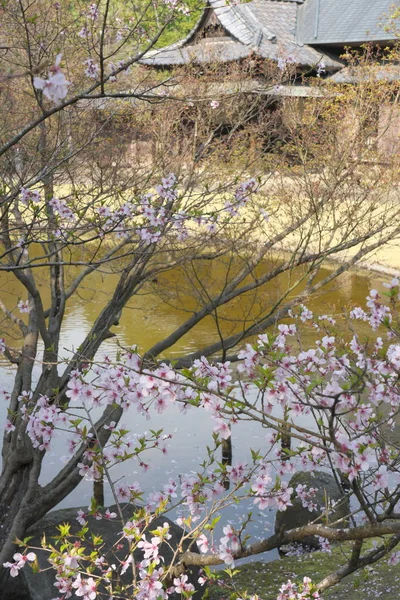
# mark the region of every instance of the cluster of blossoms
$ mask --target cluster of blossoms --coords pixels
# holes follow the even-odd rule
[[[126,221],[132,218],[138,214],[137,207],[131,202],[126,202],[116,210],[111,210],[106,204],[95,208],[100,221],[100,226],[102,234],[108,231],[111,231],[116,234],[116,237],[124,237],[124,234],[127,235],[126,231],[127,227]]]
[[[74,223],[76,220],[76,216],[66,202],[55,197],[53,197],[49,202],[49,204],[52,208],[55,214],[58,215],[63,223],[67,222]],[[40,193],[36,190],[29,189],[22,187],[21,189],[19,198],[21,203],[27,206],[31,203],[35,204],[39,204],[43,201]],[[18,244],[20,247],[24,247],[25,243],[23,238]]]
[[[72,583],[71,587],[75,589],[75,595],[82,598],[82,600],[94,600],[97,596],[97,586],[95,580],[91,577],[87,578],[83,578],[79,573],[76,578]]]
[[[158,600],[158,598],[162,598],[164,600],[168,595],[167,591],[163,590],[162,576],[164,575],[164,567],[160,567],[150,571],[144,568],[139,568],[139,574],[140,580],[138,583],[138,588],[134,596],[139,600]]]
[[[297,497],[301,500],[303,507],[308,509],[311,513],[318,509],[318,505],[315,502],[315,497],[318,490],[315,488],[309,488],[305,485],[299,484],[296,488],[296,493]]]
[[[317,66],[317,77],[322,77],[320,76],[326,72],[326,66],[324,62],[322,61],[320,61]]]
[[[215,212],[192,215],[189,210],[182,209],[177,187],[177,179],[172,173],[162,179],[160,184],[155,187],[155,192],[144,194],[134,201],[125,202],[116,209],[104,204],[96,209],[99,219],[98,224],[101,236],[110,232],[121,238],[128,237],[134,234],[147,245],[156,243],[163,239],[166,233],[180,242],[186,240],[197,227],[204,227],[211,235],[216,232],[221,215]],[[233,209],[236,215],[238,210],[245,205],[249,198],[256,190],[256,183],[254,179],[239,185],[235,193],[235,200],[226,204],[224,211],[231,213]]]
[[[17,306],[19,310],[20,313],[29,313],[30,311],[29,302],[28,300],[24,301],[23,300],[19,300],[17,304]]]
[[[279,70],[284,71],[287,69],[288,65],[294,65],[298,62],[297,61],[293,56],[289,55],[288,55],[284,57],[278,57],[277,64]]]
[[[393,553],[392,553],[388,561],[388,564],[392,566],[399,564],[400,560],[400,552],[398,551]]]
[[[112,234],[118,239],[124,239],[131,238],[146,245],[155,244],[164,239],[166,235],[180,242],[185,240],[192,235],[197,235],[196,229],[203,228],[212,235],[217,231],[219,221],[224,227],[224,222],[219,211],[202,212],[197,209],[192,215],[189,209],[185,210],[177,189],[177,179],[173,173],[162,179],[153,192],[144,194],[136,198],[126,201],[115,208],[115,198],[110,205],[106,200],[94,207],[95,218],[90,214],[89,223],[82,219],[79,230],[86,231],[94,228],[96,234],[102,239],[107,234]],[[54,198],[50,201],[50,205],[62,224],[76,223],[76,217],[73,211],[66,201]],[[255,190],[255,184],[250,181],[239,186],[235,196],[235,211],[239,207],[244,205],[248,198]],[[41,197],[38,191],[21,187],[20,200],[25,205],[41,203]],[[97,67],[89,58],[87,64],[88,75],[96,77]],[[23,238],[17,243],[23,248],[27,245],[27,241]],[[62,227],[54,233],[58,237],[64,236]],[[120,68],[124,63],[120,63],[116,66],[112,66],[113,72],[115,68]]]
[[[83,26],[78,33],[77,32],[78,37],[85,39],[89,37],[89,29],[85,26]]]
[[[205,503],[208,501],[214,501],[224,494],[224,487],[217,474],[210,472],[207,477],[202,477],[190,474],[181,476],[181,481],[180,494],[183,500],[182,506],[186,509],[195,521],[200,515],[206,511],[206,507]]]
[[[313,448],[308,455],[303,451],[300,459],[303,468],[310,468],[310,464],[323,465],[328,457],[335,467],[351,482],[355,477],[368,475],[370,484],[377,492],[386,488],[390,483],[395,486],[399,476],[393,462],[390,467],[390,454],[376,451],[376,431],[370,428],[376,418],[377,407],[385,406],[386,422],[390,425],[400,405],[400,392],[397,381],[400,362],[400,344],[391,344],[384,355],[382,352],[382,339],[378,337],[375,346],[375,354],[368,358],[356,335],[347,347],[347,352],[338,351],[336,336],[326,335],[316,342],[314,347],[291,355],[287,338],[296,334],[296,327],[292,325],[279,325],[278,335],[270,338],[265,334],[259,337],[257,345],[248,345],[238,355],[243,361],[238,369],[252,379],[262,392],[263,414],[271,414],[278,406],[289,411],[292,416],[310,414],[311,409],[318,412],[322,423],[326,423],[327,411],[334,411],[336,428],[335,438],[326,450]],[[367,299],[368,312],[358,309],[352,313],[352,317],[362,315],[374,331],[378,326],[393,322],[390,308],[380,302],[378,294],[373,291]],[[353,364],[367,372],[366,388],[369,403],[361,402],[357,390],[352,392]],[[313,315],[301,306],[298,317],[303,322],[308,321]],[[270,365],[267,383],[264,375],[266,363]],[[324,321],[331,322],[325,315]]]
[[[94,21],[98,19],[99,15],[99,9],[97,4],[95,3],[91,3],[88,10],[87,14],[87,18],[88,18]]]
[[[76,220],[75,214],[73,212],[65,202],[55,197],[53,197],[49,202],[49,204],[53,209],[56,214],[59,215],[62,220],[73,222]]]
[[[108,509],[103,513],[96,509],[94,512],[91,507],[90,506],[86,514],[81,508],[77,512],[77,516],[76,518],[77,522],[83,526],[87,523],[86,519],[89,513],[93,516],[96,520],[103,520],[101,519],[110,520],[115,519],[118,515],[114,512],[112,512]]]
[[[331,551],[331,546],[328,539],[324,538],[319,536],[318,539],[321,551],[326,553],[331,554],[332,550]]]
[[[87,39],[89,36],[94,22],[98,20],[99,14],[99,9],[97,3],[91,3],[89,6],[85,16],[86,16],[87,22],[80,30],[77,34],[79,38]]]
[[[156,187],[157,195],[151,194],[145,194],[139,198],[138,203],[126,202],[116,209],[112,209],[106,205],[99,206],[96,211],[101,220],[100,227],[103,234],[112,231],[118,237],[128,237],[134,230],[141,240],[147,244],[156,243],[161,239],[164,227],[168,224],[174,228],[184,227],[184,223],[189,218],[184,214],[175,213],[165,205],[168,202],[172,203],[178,198],[174,186],[176,181],[174,174],[162,179],[162,184]],[[132,223],[133,218],[137,221],[141,216],[142,222],[139,227]],[[186,232],[182,239],[186,236]]]
[[[277,600],[323,600],[318,591],[314,591],[311,579],[307,577],[303,577],[303,583],[299,585],[289,580],[281,586],[279,596],[278,594]]]
[[[390,308],[386,305],[382,303],[377,290],[373,289],[368,297],[366,304],[370,310],[367,314],[361,307],[354,308],[350,313],[350,318],[361,320],[369,323],[373,331],[376,331],[381,324],[385,322],[390,323],[392,319]],[[391,283],[399,281],[396,278]]]
[[[22,187],[20,193],[20,200],[23,205],[28,206],[30,202],[36,203],[34,204],[40,203],[41,199],[41,196],[39,192],[35,190],[29,189]]]
[[[166,521],[163,526],[158,527],[155,531],[156,535],[152,537],[150,543],[144,534],[141,539],[137,545],[137,547],[141,549],[143,553],[143,558],[141,565],[143,568],[148,566],[152,563],[158,565],[160,562],[160,558],[159,553],[161,544],[165,541],[170,540],[172,536],[169,532],[170,527]]]
[[[34,448],[38,448],[41,450],[48,450],[55,431],[56,427],[61,427],[68,424],[69,422],[66,414],[62,412],[60,408],[51,403],[47,396],[41,396],[36,403],[31,413],[27,409],[27,404],[22,404],[21,409],[22,413],[26,415],[28,421],[26,430]],[[21,405],[26,398],[20,396]]]
[[[282,481],[278,486],[274,485],[274,481],[270,475],[268,465],[261,464],[260,468],[257,472],[257,474],[252,483],[251,489],[254,494],[254,504],[258,506],[259,509],[263,510],[267,508],[273,507],[278,510],[285,511],[287,507],[292,505],[291,501],[291,497],[293,490],[286,481]]]
[[[191,14],[188,6],[181,0],[163,0],[165,5],[171,10],[177,11],[185,15]]]
[[[257,189],[257,184],[256,179],[252,178],[239,185],[235,192],[233,202],[225,202],[225,209],[230,216],[236,216],[239,214],[239,210],[245,206],[248,202],[251,195],[255,193]]]
[[[89,58],[88,59],[84,61],[85,69],[85,75],[90,78],[96,79],[99,73],[99,66],[93,59]]]
[[[33,84],[35,88],[42,91],[44,96],[56,104],[59,104],[67,95],[68,89],[71,84],[62,72],[60,66],[62,55],[60,54],[56,56],[55,64],[50,69],[50,74],[46,80],[38,77],[34,77]]]
[[[92,556],[97,575],[96,580],[92,577],[83,577],[82,572],[88,557],[78,553],[77,549],[82,545],[69,542],[63,544],[59,553],[52,560],[53,566],[57,571],[56,581],[55,585],[64,599],[70,597],[75,589],[75,595],[87,600],[93,600],[98,597],[99,572],[106,579],[112,576],[123,576],[133,564],[133,549],[139,550],[144,558],[135,565],[138,576],[134,591],[134,597],[140,600],[165,600],[172,594],[176,593],[181,594],[185,592],[190,596],[195,590],[194,585],[188,581],[188,576],[184,574],[173,579],[173,584],[164,590],[163,582],[168,570],[161,564],[163,559],[160,553],[162,544],[167,543],[171,538],[170,527],[167,522],[153,530],[151,540],[147,540],[146,535],[140,533],[141,528],[144,524],[142,520],[125,523],[122,532],[123,536],[115,548],[121,550],[123,538],[129,542],[129,549],[125,559],[119,559],[116,565],[116,559],[112,557],[113,563],[109,562],[106,556],[95,552]],[[115,514],[107,512],[102,515],[96,511],[100,518],[115,518]]]
[[[123,365],[115,366],[109,365],[95,368],[95,381],[86,381],[84,374],[77,372],[73,373],[68,385],[67,395],[70,399],[71,407],[82,406],[88,411],[106,404],[119,404],[125,410],[132,406],[146,415],[151,406],[161,413],[173,402],[187,403],[188,399],[195,400],[217,420],[221,437],[225,437],[222,426],[225,422],[221,403],[216,402],[218,396],[215,391],[226,390],[233,378],[229,363],[219,363],[212,365],[205,359],[196,362],[192,371],[210,391],[198,394],[187,379],[179,375],[169,365],[163,365],[153,370],[142,370],[140,356],[133,352],[126,355]],[[76,431],[71,446],[72,451],[85,439],[81,425],[75,425],[74,421],[46,398],[42,396],[28,417],[27,431],[35,448],[48,449],[56,427],[75,427]],[[183,504],[193,517],[205,511],[204,500],[213,501],[224,494],[224,486],[219,474],[209,472],[206,479],[195,475],[181,476],[180,493]],[[134,453],[135,445],[121,436],[114,422],[108,426],[112,433],[109,443],[102,451],[100,460],[92,443],[83,454],[84,461],[78,464],[79,472],[85,478],[98,479],[100,475],[99,464],[105,462],[110,466]],[[268,472],[268,465],[261,461],[255,470],[250,484],[255,502],[261,509],[273,507],[284,511],[291,503],[290,499],[293,491],[284,480],[277,485]],[[149,510],[156,510],[159,505],[178,495],[178,483],[170,479],[161,492],[150,494],[147,506]],[[221,539],[218,554],[228,564],[232,564],[234,553],[238,547],[238,542],[229,525],[224,531],[225,536]],[[119,501],[130,501],[142,493],[138,484],[126,485],[120,483],[115,487]],[[232,482],[239,485],[247,476],[246,465],[240,463],[229,468],[228,475]],[[152,547],[155,553],[157,544],[152,538],[151,542],[143,541],[143,547],[148,553]],[[280,476],[289,471],[287,465],[279,472]],[[157,556],[145,554],[145,559],[155,560]],[[85,434],[88,442],[91,434]]]
[[[234,561],[233,554],[240,549],[240,542],[239,538],[234,530],[231,525],[227,525],[227,526],[223,528],[224,537],[220,538],[219,553],[219,557],[229,566],[234,566]]]
[[[4,563],[3,566],[10,569],[10,573],[11,577],[15,577],[19,575],[19,571],[25,566],[27,562],[34,562],[36,559],[36,555],[32,552],[25,554],[17,553],[13,555],[14,563],[8,562]]]
[[[269,352],[272,350],[284,350],[286,347],[287,336],[294,336],[297,331],[295,324],[290,325],[282,324],[277,327],[279,332],[275,339],[269,337],[268,334],[262,334],[259,336],[255,345],[248,344],[239,352],[238,357],[242,362],[238,367],[238,371],[251,379],[255,379],[259,372],[259,368]]]

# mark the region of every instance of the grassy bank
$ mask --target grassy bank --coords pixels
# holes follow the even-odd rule
[[[237,573],[231,578],[221,572],[219,581],[212,584],[209,589],[209,600],[228,600],[234,588],[240,597],[246,590],[248,594],[258,594],[261,600],[276,600],[281,585],[289,579],[293,581],[301,581],[304,576],[310,577],[314,582],[318,582],[343,564],[350,553],[350,545],[343,545],[333,548],[332,554],[317,552],[300,556],[293,556],[267,563],[257,562],[248,564],[236,569]],[[400,596],[400,564],[395,566],[389,566],[386,559],[377,564],[357,572],[323,594],[324,600],[367,600],[375,598],[383,598],[387,600],[397,600]]]

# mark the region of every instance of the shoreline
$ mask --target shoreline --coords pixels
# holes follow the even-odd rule
[[[397,268],[386,265],[378,264],[369,264],[367,260],[362,262],[358,263],[358,269],[356,265],[351,270],[358,270],[372,272],[381,275],[387,275],[391,277],[396,277],[400,278],[400,268]]]
[[[348,272],[357,272],[362,275],[375,274],[383,276],[394,277],[400,278],[400,240],[398,240],[399,245],[391,248],[387,247],[393,242],[390,242],[376,250],[371,258],[365,258],[347,269]],[[325,265],[339,266],[345,262],[350,256],[344,257],[341,261],[339,255],[334,258],[325,258]],[[282,247],[282,251],[288,255],[292,255],[294,249],[287,247]],[[380,261],[377,255],[382,255]]]

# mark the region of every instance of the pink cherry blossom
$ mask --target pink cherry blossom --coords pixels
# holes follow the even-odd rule
[[[175,587],[175,592],[179,594],[181,594],[185,592],[189,592],[194,591],[194,587],[192,584],[188,583],[188,575],[184,574],[178,578],[174,578],[173,582]]]
[[[227,439],[231,436],[231,432],[226,422],[221,419],[216,419],[217,424],[214,428],[214,432],[220,435],[223,439]]]
[[[27,300],[28,301],[19,300],[17,306],[21,314],[22,313],[29,313],[30,311],[29,301]]]
[[[96,586],[95,580],[91,577],[86,579],[82,578],[80,573],[72,584],[72,587],[75,588],[75,595],[82,598],[82,600],[95,600],[97,595]]]
[[[62,55],[58,54],[54,66],[50,69],[51,73],[46,80],[38,77],[34,77],[33,82],[34,87],[39,90],[42,90],[45,97],[57,104],[59,104],[67,95],[68,89],[71,84],[65,77],[61,70],[59,65],[61,61]]]
[[[99,71],[99,67],[97,63],[91,58],[88,59],[84,61],[85,69],[85,75],[90,78],[96,79],[98,75]]]
[[[36,554],[32,552],[26,553],[28,554],[15,553],[13,556],[14,563],[9,562],[3,563],[3,567],[10,569],[10,574],[13,578],[18,576],[20,570],[24,567],[27,562],[34,562],[36,559]]]
[[[198,547],[201,553],[206,553],[209,551],[210,547],[209,541],[207,537],[203,534],[202,534],[197,538],[196,542]]]

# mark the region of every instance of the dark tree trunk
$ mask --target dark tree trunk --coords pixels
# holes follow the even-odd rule
[[[22,431],[17,434],[19,448],[25,447],[26,451],[19,456],[11,443],[8,449],[8,453],[3,451],[6,459],[0,481],[0,565],[7,561],[15,550],[15,539],[24,537],[26,528],[40,517],[36,503],[40,492],[40,487],[37,483],[41,467],[42,457],[39,451],[29,447],[30,441]]]

